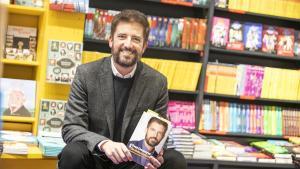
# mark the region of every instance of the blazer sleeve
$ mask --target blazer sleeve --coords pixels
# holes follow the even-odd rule
[[[154,111],[160,114],[162,117],[167,118],[167,113],[168,99],[169,101],[168,96],[167,81],[166,77],[162,76],[162,82],[161,80],[162,84],[161,86],[162,87],[158,87],[158,89],[160,88],[159,94],[158,96],[159,96],[155,105],[155,109]]]
[[[65,142],[68,143],[78,141],[85,143],[90,151],[92,153],[96,145],[100,142],[104,140],[108,140],[108,138],[90,131],[88,130],[89,126],[88,107],[88,95],[86,83],[85,79],[86,73],[83,73],[84,69],[80,66],[76,69],[76,73],[72,84],[70,93],[66,108],[64,123],[62,130],[62,136]]]

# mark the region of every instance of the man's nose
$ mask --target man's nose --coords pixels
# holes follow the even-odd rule
[[[130,37],[126,38],[126,39],[124,43],[124,46],[130,48],[132,47],[132,41],[131,37]]]

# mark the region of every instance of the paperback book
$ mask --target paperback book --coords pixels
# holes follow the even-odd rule
[[[165,143],[171,129],[171,122],[165,119],[160,116],[155,112],[148,110],[149,111],[143,113],[130,139],[127,145],[132,155],[133,159],[133,161],[140,165],[144,166],[149,163],[149,159],[151,156],[156,157],[158,156],[161,151],[164,144]]]

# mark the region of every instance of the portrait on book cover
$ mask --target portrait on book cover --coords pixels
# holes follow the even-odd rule
[[[159,116],[155,113],[151,111],[151,112],[147,111],[149,112],[144,112],[127,145],[132,155],[134,161],[139,164],[143,166],[145,166],[149,161],[149,157],[152,156],[156,157],[160,152],[167,138],[171,128],[171,123],[167,120]]]
[[[33,116],[35,109],[35,105],[36,83],[35,81],[27,80],[11,79],[5,78],[1,78],[0,80],[1,96],[1,114],[4,116],[16,116],[29,117],[33,117]]]

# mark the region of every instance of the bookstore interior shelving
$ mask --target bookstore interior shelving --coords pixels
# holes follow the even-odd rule
[[[134,1],[130,0],[120,1],[115,0],[107,1],[102,1],[90,0],[89,6],[93,8],[99,8],[108,10],[137,9],[148,15],[181,18],[186,17],[203,18],[207,19],[207,26],[205,38],[205,45],[202,51],[175,48],[149,47],[144,54],[145,58],[164,59],[179,61],[187,61],[202,64],[196,90],[192,91],[188,91],[175,89],[169,89],[169,94],[170,100],[181,100],[194,101],[196,104],[196,115],[195,129],[193,132],[202,134],[209,138],[224,138],[230,140],[239,140],[242,142],[249,142],[249,140],[284,139],[288,139],[288,137],[280,135],[264,135],[233,132],[198,130],[201,117],[202,106],[205,99],[220,101],[235,102],[245,104],[250,104],[276,106],[295,108],[300,108],[300,100],[287,100],[270,98],[246,97],[224,94],[205,92],[206,71],[209,62],[231,64],[244,64],[298,70],[300,69],[300,57],[289,57],[260,52],[229,50],[222,48],[213,47],[210,42],[214,16],[222,17],[245,22],[252,22],[292,28],[300,31],[300,19],[247,12],[240,10],[233,10],[225,8],[215,7],[215,0],[210,0],[208,5],[172,4],[165,3],[165,1],[153,0]],[[33,80],[37,81],[35,112],[33,117],[16,117],[4,116],[0,118],[4,121],[3,129],[11,129],[29,131],[36,135],[39,115],[40,100],[44,98],[66,100],[70,89],[69,85],[61,84],[55,84],[46,82],[46,76],[48,48],[48,40],[59,40],[83,42],[83,51],[96,51],[104,53],[111,53],[107,41],[88,38],[83,36],[84,30],[85,15],[81,13],[71,13],[49,10],[49,2],[45,0],[43,8],[27,7],[16,5],[8,5],[9,18],[8,25],[28,26],[37,28],[38,32],[37,51],[37,56],[36,61],[29,62],[4,59],[0,60],[4,65],[3,77],[10,78]],[[235,162],[215,160],[202,160],[188,159],[188,169],[204,168],[219,169],[233,168],[240,169],[245,168],[249,169],[254,168],[294,168],[293,164],[277,164],[242,162]],[[53,168],[56,164],[56,159],[43,158],[44,162],[38,159],[42,157],[33,156],[32,162],[28,161],[26,163],[33,168]],[[14,169],[20,167],[15,162],[31,157],[8,156],[2,155],[0,159],[0,166],[8,167]],[[12,158],[16,161],[5,160]]]

